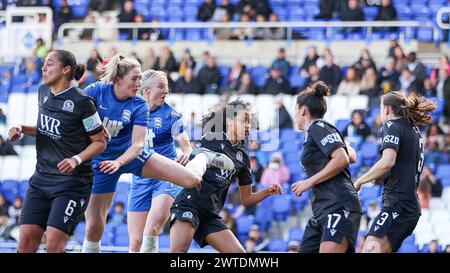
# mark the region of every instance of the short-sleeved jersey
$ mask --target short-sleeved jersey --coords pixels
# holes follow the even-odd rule
[[[112,137],[107,146],[106,150],[100,155],[93,160],[99,161],[106,160],[114,160],[124,153],[132,144],[132,131],[134,125],[144,126],[147,127],[148,121],[148,106],[144,99],[138,96],[129,98],[125,100],[121,101],[117,99],[114,93],[114,85],[110,83],[97,82],[85,88],[85,92],[94,99],[97,105],[99,114],[104,127],[108,129]]]
[[[146,140],[146,149],[153,149],[155,152],[171,159],[176,159],[177,156],[175,146],[174,139],[184,131],[184,124],[181,116],[172,107],[165,103],[162,106],[150,111],[150,115]]]
[[[200,191],[194,188],[190,189],[184,189],[178,196],[174,204],[175,207],[180,206],[193,206],[205,216],[217,216],[222,209],[224,205],[228,190],[232,182],[238,180],[239,186],[252,185],[252,177],[250,169],[250,162],[247,154],[242,147],[243,143],[239,142],[233,145],[229,137],[224,133],[208,133],[203,136],[197,146],[202,147],[227,155],[234,162],[235,169],[231,171],[222,170],[214,167],[208,168],[202,178],[203,180]]]
[[[399,119],[391,120],[385,123],[383,127],[383,133],[382,144],[380,149],[381,153],[388,148],[395,150],[397,153],[395,164],[389,172],[385,175],[384,183],[383,206],[386,207],[396,208],[397,203],[408,212],[413,213],[420,213],[420,208],[416,192],[417,187],[424,160],[424,144],[418,128],[410,123],[404,117]]]
[[[39,111],[38,115],[36,135],[37,163],[37,171],[42,174],[72,176],[92,176],[92,165],[90,160],[84,162],[76,168],[74,172],[70,174],[62,174],[57,167],[57,164],[66,158],[70,158],[78,154],[88,147],[91,143],[90,136],[100,133],[103,129],[102,124],[96,109],[95,104],[91,97],[87,96],[77,87],[72,87],[56,95],[52,93],[49,85],[43,85],[39,87],[38,95]]]
[[[339,209],[343,209],[354,212],[361,212],[361,209],[357,193],[352,182],[349,170],[346,168],[335,176],[323,182],[318,184],[313,187],[313,195],[312,208],[315,219],[321,219],[330,213]],[[309,127],[305,135],[305,139],[304,146],[301,157],[301,161],[309,178],[312,177],[323,169],[330,162],[332,153],[339,148],[343,148],[348,151],[342,137],[334,126],[322,120],[315,120]]]

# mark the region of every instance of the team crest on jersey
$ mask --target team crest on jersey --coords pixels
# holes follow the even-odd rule
[[[65,101],[64,101],[62,109],[63,111],[72,112],[73,112],[74,108],[74,102],[71,100],[67,100]]]
[[[154,120],[154,127],[157,128],[162,128],[162,118],[158,117],[157,116]]]
[[[236,155],[236,159],[241,162],[243,161],[243,153],[240,151],[238,151]]]
[[[125,122],[130,122],[131,120],[131,111],[127,109],[123,111],[122,120]]]
[[[193,219],[193,215],[192,212],[188,211],[185,211],[182,216],[182,218],[189,219]]]

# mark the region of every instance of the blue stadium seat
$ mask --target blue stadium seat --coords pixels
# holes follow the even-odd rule
[[[14,180],[5,180],[0,183],[0,189],[3,194],[5,197],[5,199],[12,202],[13,201],[15,197],[19,195],[19,186],[18,181]]]
[[[237,230],[238,237],[241,242],[244,242],[248,236],[248,234],[254,221],[254,217],[252,216],[241,216],[236,220]]]
[[[82,244],[84,240],[86,229],[86,224],[83,220],[82,222],[79,222],[76,228],[74,233],[76,240],[78,243]]]
[[[290,191],[291,199],[292,206],[294,210],[299,211],[303,210],[305,208],[309,201],[312,195],[312,190],[309,190],[305,192],[300,196],[298,196],[292,191]],[[298,180],[294,181],[295,182]]]
[[[267,67],[261,66],[256,66],[251,69],[251,73],[255,86],[259,87],[263,87],[267,79],[268,75],[268,71]]]
[[[199,40],[204,40],[203,33],[202,29],[189,29],[187,30],[186,31],[186,40],[193,40],[191,41]],[[194,21],[197,21],[195,20],[197,19],[193,18]],[[185,19],[185,21],[189,21],[187,20]]]
[[[109,223],[107,223],[104,230],[101,241],[102,243],[102,245],[106,245],[111,246],[109,245],[114,245],[114,240],[115,228],[113,224]],[[128,234],[127,232],[126,234]]]
[[[75,17],[73,18],[81,19],[85,17],[87,15],[89,7],[89,0],[79,0],[77,1],[73,1],[76,3],[72,3],[71,7],[72,15]]]
[[[230,71],[230,68],[227,66],[219,66],[219,70],[221,75],[220,85],[222,86],[226,86],[227,84],[228,75]]]
[[[28,190],[29,186],[29,182],[28,180],[24,180],[20,183],[19,184],[19,195],[23,198],[24,198]]]
[[[375,143],[370,141],[366,141],[361,145],[360,149],[360,153],[362,158],[362,164],[365,166],[371,166],[376,161],[379,156],[379,148],[378,144]]]
[[[429,42],[433,40],[433,29],[425,27],[419,27],[417,30],[417,34],[416,36],[417,40],[424,42]]]
[[[362,189],[360,191],[359,196],[361,200],[364,207],[365,207],[372,201],[377,201],[379,198],[380,190],[379,186],[373,186],[371,187],[362,187]]]
[[[115,237],[114,242],[115,242],[114,245],[119,246],[128,246],[129,244],[129,238],[127,233],[126,235],[122,235],[118,236]]]
[[[440,179],[446,179],[450,178],[450,164],[445,164],[438,166],[436,172],[436,177]]]
[[[304,232],[305,231],[301,228],[294,228],[296,227],[289,229],[289,237],[288,241],[296,240],[297,241],[302,241],[303,236]]]
[[[286,165],[290,165],[299,164],[300,162],[300,155],[299,155],[297,150],[292,151],[292,150],[285,154],[284,155],[284,159],[286,163]]]
[[[335,125],[338,130],[342,133],[343,133],[343,132],[347,126],[351,121],[348,119],[339,119],[337,120]]]
[[[285,194],[282,195],[274,196],[272,206],[272,210],[274,214],[274,220],[277,221],[285,221],[288,217],[290,213],[291,209],[291,205],[290,196]]]
[[[119,182],[117,183],[116,192],[118,194],[126,194],[128,193],[129,187],[130,184],[126,182]]]
[[[378,11],[378,7],[374,6],[367,6],[363,8],[364,13],[366,18],[366,20],[370,21],[374,20],[376,16]]]
[[[405,242],[398,250],[397,252],[400,253],[418,253],[419,251],[418,246],[412,243],[405,244]]]
[[[116,236],[127,235],[128,237],[128,229],[127,224],[121,224],[115,227],[115,236],[118,237]]]
[[[283,252],[287,251],[288,247],[288,245],[283,239],[277,238],[275,238],[271,240],[268,246],[268,250],[274,252]]]
[[[268,232],[272,224],[273,216],[273,212],[261,206],[259,206],[256,211],[254,221],[255,224],[257,224],[262,232]]]

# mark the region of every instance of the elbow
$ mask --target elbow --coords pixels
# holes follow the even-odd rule
[[[132,145],[133,149],[133,153],[135,157],[139,156],[141,153],[144,147],[144,144],[142,143],[137,143]]]
[[[104,139],[100,142],[99,143],[99,147],[100,153],[101,153],[106,150],[107,146],[107,142],[106,139]]]
[[[395,159],[390,158],[386,160],[384,165],[386,169],[391,169],[395,164]]]

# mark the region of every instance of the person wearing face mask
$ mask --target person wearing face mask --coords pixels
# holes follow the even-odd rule
[[[267,186],[274,184],[278,184],[282,185],[288,183],[288,182],[290,178],[290,172],[288,168],[284,164],[282,159],[282,155],[279,153],[273,153],[270,162],[268,166],[263,172],[261,179],[261,184]]]

